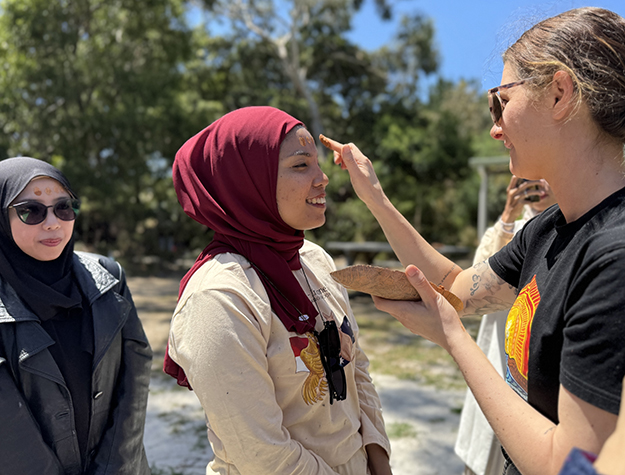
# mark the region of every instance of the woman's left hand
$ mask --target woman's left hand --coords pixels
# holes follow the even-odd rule
[[[437,344],[449,352],[454,338],[460,336],[466,336],[466,332],[458,314],[451,304],[441,295],[433,289],[423,273],[416,266],[410,265],[406,268],[406,276],[422,298],[420,302],[398,301],[388,300],[373,296],[375,306],[380,310],[389,313],[413,333],[417,334]]]

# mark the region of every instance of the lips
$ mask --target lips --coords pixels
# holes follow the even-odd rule
[[[52,247],[58,246],[62,241],[62,239],[60,238],[55,238],[51,239],[45,239],[40,241],[41,244],[45,246]]]

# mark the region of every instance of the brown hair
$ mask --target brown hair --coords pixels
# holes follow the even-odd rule
[[[625,19],[615,13],[601,8],[586,7],[568,11],[540,22],[525,32],[503,55],[504,62],[512,66],[521,78],[537,77],[535,81],[528,82],[526,87],[539,91],[549,84],[557,71],[564,70],[571,76],[575,89],[577,108],[584,102],[597,125],[607,134],[625,143]]]

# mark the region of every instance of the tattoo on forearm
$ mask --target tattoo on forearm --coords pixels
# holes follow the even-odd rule
[[[442,285],[443,283],[446,279],[456,267],[459,267],[455,264],[453,264],[451,268],[442,278],[438,285]]]
[[[487,291],[489,295],[479,298],[469,298],[465,303],[465,314],[482,315],[510,308],[513,301],[506,301],[496,294],[505,289],[509,290],[511,297],[516,294],[516,289],[508,284],[490,269],[486,261],[473,266],[474,272],[472,276],[472,283],[468,294],[472,297],[481,289]]]
[[[551,427],[544,432],[544,435],[555,429],[555,426],[553,426]]]

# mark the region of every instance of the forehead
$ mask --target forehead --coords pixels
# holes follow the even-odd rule
[[[306,128],[299,126],[289,132],[283,141],[280,147],[280,160],[291,156],[299,150],[311,152],[311,148],[316,150],[315,142],[308,130]]]
[[[502,74],[501,85],[502,85],[518,81],[518,76],[516,72],[512,66],[508,63],[505,63],[504,66]]]
[[[16,200],[25,199],[37,199],[44,198],[47,196],[53,197],[62,196],[69,196],[69,194],[65,188],[56,180],[49,177],[43,176],[41,177],[36,177],[28,183],[28,184],[17,197]]]

